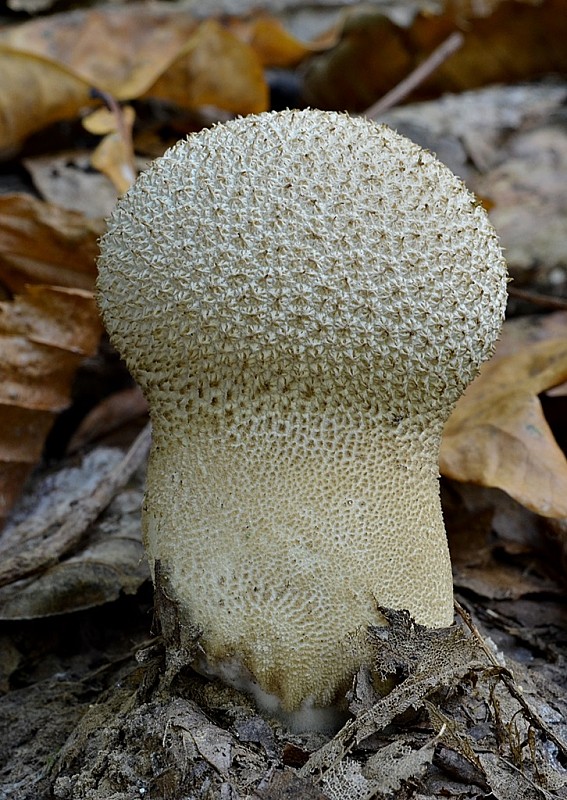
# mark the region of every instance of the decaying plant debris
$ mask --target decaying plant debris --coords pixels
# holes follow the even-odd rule
[[[154,604],[140,564],[139,519],[143,474],[138,470],[95,524],[81,534],[81,549],[31,583],[23,622],[21,609],[10,617],[7,585],[0,648],[0,677],[9,690],[0,701],[0,714],[8,733],[0,742],[0,799],[129,800],[133,798],[288,798],[416,798],[553,798],[567,797],[567,720],[565,613],[559,586],[547,575],[532,546],[527,552],[507,538],[502,519],[484,510],[465,518],[461,499],[454,508],[444,499],[451,543],[462,556],[454,561],[456,585],[465,589],[463,604],[474,613],[475,623],[462,611],[457,627],[437,632],[415,626],[404,614],[389,612],[390,626],[369,631],[380,670],[359,672],[349,698],[352,717],[335,737],[290,735],[279,723],[262,718],[246,696],[199,676],[186,666],[192,653],[182,648],[199,647],[199,630],[176,636],[178,621],[163,578]],[[135,586],[124,585],[122,599],[98,608],[72,605],[85,596],[84,581],[116,572],[116,554],[136,541],[140,575]],[[107,485],[125,463],[122,452],[100,447],[84,460],[97,493],[113,494]],[[39,483],[40,495],[55,505],[72,497],[71,486],[86,486],[81,466],[73,466],[72,475]],[[35,620],[30,601],[57,577],[62,614]],[[159,636],[148,641],[153,603],[171,647],[166,654]],[[105,539],[113,560],[104,564],[98,545]],[[491,529],[499,531],[494,558],[489,547]],[[491,570],[497,569],[498,593],[492,593]],[[115,580],[108,582],[110,602],[116,597]],[[472,549],[477,560],[468,567]],[[54,514],[44,508],[44,521]]]
[[[373,798],[436,798],[441,790],[459,798],[493,797],[497,800],[567,797],[567,745],[564,740],[566,700],[556,700],[554,709],[542,697],[519,665],[510,666],[470,621],[466,612],[458,627],[435,632],[414,624],[405,613],[385,611],[390,626],[369,631],[380,667],[379,676],[393,687],[382,697],[377,695],[368,672],[358,674],[349,702],[353,716],[334,737],[289,735],[278,723],[260,718],[245,696],[179,667],[179,652],[164,672],[164,654],[159,638],[137,651],[137,656],[113,667],[109,686],[91,706],[47,769],[34,794],[24,793],[15,797],[41,797],[41,786],[53,785],[53,797],[92,800],[128,800],[135,797],[254,798],[269,800],[290,797],[366,800]]]

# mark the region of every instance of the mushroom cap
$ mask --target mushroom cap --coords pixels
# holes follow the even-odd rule
[[[184,619],[200,626],[208,666],[225,675],[241,668],[258,684],[257,696],[275,695],[286,710],[299,709],[309,698],[320,707],[341,694],[359,665],[372,658],[363,631],[382,620],[377,605],[408,609],[417,621],[435,628],[452,622],[452,578],[438,491],[438,450],[442,427],[460,394],[490,354],[502,323],[506,299],[506,266],[487,215],[459,179],[429,153],[386,127],[338,113],[307,110],[260,114],[205,130],[176,145],[144,173],[115,209],[102,242],[99,269],[100,304],[110,336],[149,399],[154,432],[144,516],[144,535],[151,562],[160,560]]]
[[[506,267],[496,236],[486,214],[461,181],[428,152],[387,127],[338,113],[307,110],[260,114],[215,126],[176,144],[150,167],[116,206],[101,245],[99,288],[101,312],[112,339],[152,403],[154,424],[200,412],[251,414],[278,395],[282,403],[334,406],[389,422],[427,418],[430,424],[442,424],[483,361],[490,355],[502,322],[506,298]]]

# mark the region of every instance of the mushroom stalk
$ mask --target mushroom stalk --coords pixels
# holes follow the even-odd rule
[[[202,629],[203,667],[250,689],[264,706],[289,712],[329,706],[342,696],[358,667],[371,661],[366,628],[383,622],[378,606],[409,610],[417,622],[433,627],[448,626],[453,619],[451,570],[439,499],[438,458],[441,430],[459,396],[492,351],[505,311],[506,267],[486,214],[458,179],[428,153],[386,127],[332,112],[290,111],[243,118],[190,137],[157,160],[118,204],[102,242],[99,284],[101,307],[109,333],[149,399],[154,433],[143,524],[150,564],[160,560],[182,619]]]
[[[280,699],[284,710],[296,709],[307,699],[317,706],[330,704],[346,689],[356,669],[371,658],[365,642],[365,627],[382,621],[376,605],[409,609],[417,622],[434,627],[450,626],[453,618],[451,569],[438,495],[437,467],[429,452],[437,452],[440,434],[372,424],[372,416],[354,413],[341,420],[346,409],[326,408],[292,412],[279,407],[261,415],[230,422],[188,418],[178,425],[189,434],[183,439],[163,433],[157,424],[149,471],[145,518],[146,547],[167,566],[180,605],[203,630],[203,644],[210,666],[233,660],[246,669],[264,691]],[[188,524],[179,526],[180,515]]]

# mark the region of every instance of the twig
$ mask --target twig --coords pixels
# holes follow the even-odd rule
[[[109,504],[121,488],[128,482],[135,471],[146,460],[152,436],[149,423],[138,436],[119,464],[112,471],[101,478],[98,485],[92,493],[78,501],[70,510],[67,519],[52,533],[45,531],[41,542],[26,552],[18,552],[13,555],[6,551],[2,552],[2,563],[0,567],[0,587],[46,570],[58,562],[64,554],[77,546],[88,528]]]
[[[567,310],[567,300],[561,298],[557,298],[542,294],[509,286],[508,288],[508,292],[510,296],[536,305],[556,310]]]
[[[485,641],[482,635],[474,623],[469,613],[455,600],[455,609],[483,651],[491,665],[496,668],[501,679],[510,693],[519,704],[527,718],[539,729],[548,740],[552,741],[565,758],[567,756],[567,743],[557,736],[527,701],[520,688],[516,683],[509,670],[501,665]]]
[[[396,86],[366,110],[363,114],[370,119],[374,119],[385,111],[398,104],[423,82],[445,61],[464,44],[464,37],[461,32],[455,31],[443,42],[420,64]]]
[[[116,132],[124,147],[124,153],[129,173],[128,179],[131,184],[134,181],[137,173],[136,167],[134,147],[132,135],[132,127],[126,121],[123,109],[114,97],[114,96],[107,92],[98,88],[92,88],[91,93],[92,97],[101,99],[114,117],[116,125]]]

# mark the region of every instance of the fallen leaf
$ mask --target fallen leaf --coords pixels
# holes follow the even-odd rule
[[[231,19],[228,24],[230,30],[241,40],[251,46],[258,56],[263,66],[267,67],[288,68],[295,67],[310,54],[326,48],[326,45],[311,45],[300,41],[289,33],[280,21],[263,12],[257,16],[242,20],[238,18]]]
[[[148,410],[148,404],[139,387],[135,387],[117,392],[109,396],[96,405],[84,418],[72,437],[67,447],[67,452],[72,453],[83,448],[88,444],[114,431],[129,422],[147,414]]]
[[[92,133],[96,133],[104,137],[92,153],[91,160],[92,166],[111,180],[119,195],[123,195],[134,182],[137,176],[132,138],[132,131],[135,119],[135,110],[130,106],[121,107],[114,103],[113,112],[105,108],[96,111],[83,121],[83,126]]]
[[[100,334],[100,326],[96,322],[94,299],[91,292],[68,288],[36,285],[28,286],[26,294],[18,297],[13,303],[0,303],[0,336],[23,336],[32,345],[38,345],[66,350],[75,355],[83,356],[92,353],[97,347]],[[0,386],[0,397],[3,390]]]
[[[0,588],[0,620],[35,619],[92,608],[118,599],[121,593],[134,594],[144,581],[150,577],[144,557],[144,551],[139,535],[132,538],[127,534],[122,536],[107,536],[92,544],[88,553],[65,561],[50,568],[37,579],[27,579],[11,586]]]
[[[550,340],[563,338],[567,340],[567,311],[557,311],[552,313],[527,315],[507,320],[504,325],[492,359],[493,362],[505,356],[517,353],[537,343]]]
[[[116,203],[117,191],[112,183],[105,175],[92,169],[91,160],[91,151],[75,150],[22,159],[22,162],[29,173],[36,189],[44,200],[61,208],[80,213],[88,218],[101,220],[110,215]],[[142,169],[144,162],[140,162],[138,166]]]
[[[165,71],[145,93],[146,97],[152,97],[175,103],[184,108],[194,108],[206,105],[216,106],[235,113],[245,114],[261,112],[268,109],[268,90],[260,61],[252,48],[238,39],[215,20],[207,20],[201,24]]]
[[[0,66],[3,76],[3,89],[0,94],[0,149],[14,148],[32,133],[55,121],[77,116],[82,107],[101,102],[93,97],[92,88],[123,101],[143,97],[155,97],[188,109],[208,104],[240,115],[268,109],[268,90],[260,58],[253,46],[239,39],[216,20],[197,21],[177,5],[162,3],[158,7],[135,3],[121,9],[111,6],[59,14],[0,31]]]
[[[94,101],[91,95],[91,84],[69,71],[66,67],[36,55],[19,52],[0,42],[0,72],[2,79],[0,86],[0,155],[9,155],[27,137],[41,128],[58,121],[76,117],[83,108],[94,105]]]
[[[1,542],[0,619],[24,619],[39,618],[88,608],[115,600],[122,593],[133,594],[150,575],[141,540],[139,511],[143,495],[143,479],[138,469],[139,459],[123,468],[129,456],[114,448],[99,448],[86,455],[78,465],[60,467],[57,471],[34,480],[26,497],[28,514],[19,509],[21,519],[10,523],[3,532]],[[148,449],[144,444],[141,456],[144,460]]]
[[[437,97],[447,92],[458,92],[499,82],[508,83],[529,80],[547,74],[565,74],[567,70],[567,7],[566,0],[541,0],[533,2],[522,0],[508,0],[503,2],[442,4],[443,13],[433,13],[429,10],[422,11],[400,25],[388,9],[355,8],[347,15],[336,46],[311,61],[306,72],[305,93],[307,102],[318,107],[363,111],[396,85],[454,31],[461,30],[465,37],[464,45],[449,57],[412,95],[412,99]]]
[[[543,516],[559,518],[567,516],[567,461],[545,419],[538,395],[567,379],[567,339],[550,340],[531,345],[520,352],[488,362],[459,401],[445,428],[441,447],[440,468],[443,475],[458,480],[502,489],[527,508]]]
[[[55,14],[4,29],[0,33],[0,40],[19,52],[40,56],[62,65],[89,85],[101,88],[120,99],[127,99],[141,95],[171,63],[199,23],[176,3],[160,3],[156,5],[133,3],[126,6],[103,6],[86,10],[81,9]]]
[[[55,415],[70,404],[72,383],[77,367],[85,355],[91,355],[96,351],[102,329],[93,293],[78,289],[36,285],[29,286],[26,293],[0,304],[0,438],[0,527],[20,492],[26,478],[38,459]]]
[[[55,206],[24,194],[0,195],[0,285],[12,293],[24,292],[27,284],[36,283],[93,290],[96,274],[97,241],[104,229],[103,220],[86,218],[83,214]]]
[[[563,126],[554,122],[553,117],[543,125],[513,132],[507,136],[505,157],[492,169],[477,178],[471,186],[473,191],[490,200],[492,206],[490,216],[501,240],[512,276],[528,282],[531,288],[538,284],[549,288],[554,286],[553,274],[564,273],[567,232],[567,132]]]
[[[309,782],[300,778],[294,770],[285,767],[283,770],[272,770],[266,780],[262,782],[261,787],[252,794],[253,800],[288,800],[288,798],[302,798],[302,800],[329,800],[329,796],[317,789]]]
[[[405,31],[376,9],[366,7],[353,10],[347,16],[339,38],[335,46],[327,52],[312,59],[306,69],[304,92],[307,103],[319,108],[357,110],[362,111],[400,82],[414,68],[414,58],[408,51],[404,36]]]
[[[555,589],[548,580],[535,570],[526,568],[526,563],[533,559],[534,548],[517,546],[518,553],[509,552],[512,548],[509,542],[499,536],[495,537],[493,529],[495,513],[494,508],[472,513],[461,505],[454,507],[444,505],[444,514],[451,556],[455,586],[460,589],[467,589],[484,598],[514,600],[529,595],[535,595]],[[471,490],[470,484],[465,484],[463,488]],[[503,499],[508,496],[501,492]],[[514,502],[508,497],[510,503]]]

